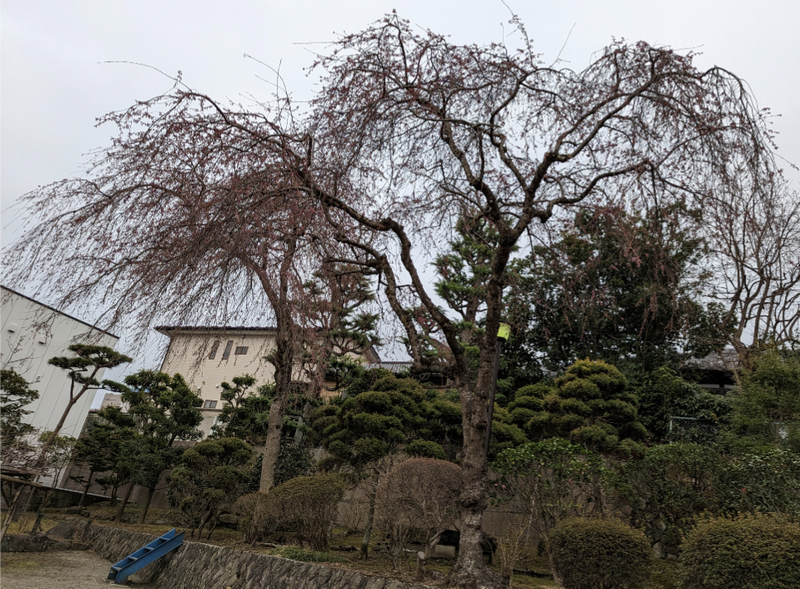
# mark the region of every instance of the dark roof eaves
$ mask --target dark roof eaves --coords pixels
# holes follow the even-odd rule
[[[172,332],[184,332],[188,333],[195,332],[210,332],[221,333],[242,331],[255,332],[276,332],[278,328],[274,327],[240,326],[157,326],[153,329],[167,336]]]

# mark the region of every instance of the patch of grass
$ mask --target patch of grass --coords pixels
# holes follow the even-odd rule
[[[18,521],[10,523],[6,533],[10,535],[21,534],[26,534],[30,532],[37,517],[35,512],[26,512],[21,514],[20,515]],[[45,533],[60,522],[51,516],[45,515],[41,523],[41,531]],[[5,518],[5,512],[2,517]]]
[[[560,588],[561,586],[557,584],[551,579],[537,578],[525,575],[512,575],[511,587],[549,588]]]
[[[2,566],[4,572],[19,571],[31,571],[40,567],[41,563],[33,558],[32,558],[30,554],[20,553],[3,553]]]
[[[346,562],[346,559],[339,556],[327,553],[304,549],[296,546],[288,546],[279,548],[273,550],[271,554],[289,559],[305,562],[338,562],[336,563]]]

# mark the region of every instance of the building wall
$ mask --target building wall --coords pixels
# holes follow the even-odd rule
[[[0,339],[0,364],[3,369],[12,368],[31,383],[31,387],[39,392],[39,398],[25,408],[33,412],[25,417],[26,421],[42,431],[51,430],[55,427],[68,403],[71,380],[66,377],[67,372],[48,364],[50,358],[58,356],[71,356],[67,346],[78,343],[100,345],[114,348],[118,341],[117,337],[6,288],[0,287],[2,333]],[[93,391],[87,391],[77,404],[72,408],[60,433],[75,437],[79,435],[95,395]],[[97,377],[102,380],[102,370]]]
[[[232,383],[234,377],[249,374],[257,378],[254,388],[274,381],[274,366],[264,358],[275,349],[275,332],[268,328],[199,328],[181,327],[177,328],[159,327],[158,331],[170,337],[170,342],[160,370],[169,374],[181,373],[192,386],[198,388],[204,404],[201,410],[203,421],[200,428],[207,438],[222,408],[221,387],[222,382]],[[298,363],[293,374],[293,380],[298,381],[306,380]],[[372,351],[362,357],[364,362],[374,362],[377,355]]]
[[[221,405],[221,382],[231,382],[234,377],[249,374],[256,377],[256,387],[273,381],[274,367],[264,359],[274,348],[275,336],[270,332],[229,331],[224,333],[202,332],[170,332],[171,340],[160,370],[169,374],[180,373],[194,386],[198,388],[204,401],[216,401],[218,409]],[[237,348],[246,348],[246,352],[237,354]],[[225,350],[230,341],[229,354],[225,358]],[[216,344],[214,358],[209,357]]]
[[[222,408],[221,383],[226,382],[232,383],[234,377],[249,374],[256,378],[255,387],[274,381],[274,366],[264,359],[275,347],[275,336],[271,331],[186,331],[181,330],[168,332],[171,340],[160,370],[169,374],[181,373],[192,386],[197,388],[204,402],[202,409],[203,421],[199,427],[207,438]]]

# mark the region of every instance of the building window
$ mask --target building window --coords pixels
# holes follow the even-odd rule
[[[233,345],[233,341],[229,340],[226,344],[223,354],[222,359],[226,360],[229,358],[231,350]]]
[[[208,358],[210,359],[214,359],[218,350],[220,344],[220,340],[215,340],[213,344]]]
[[[212,409],[216,407],[218,401],[214,401],[208,400],[204,402],[203,407],[205,409]]]
[[[246,355],[248,351],[248,347],[246,346],[237,346],[235,349],[235,355]]]

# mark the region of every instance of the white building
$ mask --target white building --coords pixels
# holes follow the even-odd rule
[[[34,300],[8,288],[0,286],[2,333],[0,340],[0,366],[4,369],[13,369],[31,384],[31,388],[38,391],[39,398],[24,408],[32,412],[25,417],[26,421],[43,432],[54,429],[68,403],[70,382],[66,371],[48,364],[48,359],[59,356],[71,356],[68,346],[79,343],[105,346],[113,349],[120,338],[116,336]],[[77,437],[80,433],[95,395],[93,391],[87,391],[70,412],[59,434]],[[102,381],[102,369],[96,378]]]
[[[275,327],[160,326],[155,329],[171,339],[160,370],[169,374],[180,373],[190,384],[198,389],[203,401],[202,411],[204,420],[200,427],[207,436],[222,409],[221,382],[231,382],[234,377],[249,374],[256,378],[256,387],[274,381],[274,366],[264,358],[275,348]],[[380,358],[371,347],[362,357],[365,364],[379,362]],[[300,372],[298,363],[294,378],[301,381],[305,379]]]

